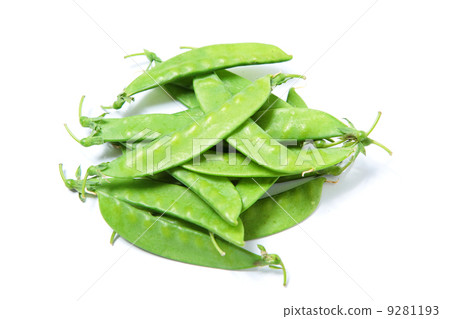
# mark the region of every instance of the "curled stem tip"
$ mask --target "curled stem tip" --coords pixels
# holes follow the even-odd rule
[[[90,175],[89,174],[89,168],[86,172],[84,177],[83,180],[80,196],[81,201],[85,202],[86,198],[86,190],[87,180]]]
[[[146,54],[142,52],[143,53],[137,53],[131,54],[124,56],[124,59],[136,56],[141,56]]]
[[[376,145],[385,150],[388,154],[392,156],[392,154],[393,154],[391,150],[384,145],[379,142],[376,141],[372,139],[370,139],[370,141],[371,143]]]
[[[64,124],[64,126],[66,130],[73,139],[80,144],[81,144],[81,141],[72,133],[70,129],[69,129],[67,124]]]
[[[321,148],[326,148],[338,145],[343,143],[347,140],[343,139],[342,140],[338,140],[338,141],[326,144],[320,147]]]
[[[306,80],[306,76],[304,75],[290,74],[286,74],[290,77],[295,78],[299,78],[305,80]]]
[[[367,133],[367,136],[372,132],[378,123],[382,114],[382,113],[380,110],[377,115],[376,119],[371,127]]]
[[[301,174],[301,175],[303,178],[306,174],[314,172],[314,168],[312,168],[306,171],[303,171]]]
[[[115,109],[111,106],[100,106],[105,112],[109,114],[109,111],[107,110]]]
[[[351,128],[355,129],[355,127],[353,123],[347,118],[344,118],[345,121],[349,124]]]
[[[113,231],[111,236],[110,239],[110,244],[113,245],[114,245],[114,244],[116,237],[116,233],[117,235],[116,231]]]
[[[282,71],[278,72],[272,75],[272,78],[274,78],[282,73],[280,72]]]
[[[76,171],[75,175],[77,180],[80,180],[81,176],[81,165],[79,165]]]
[[[271,268],[276,269],[281,269],[283,272],[283,286],[286,286],[287,282],[287,275],[285,266],[281,259],[278,255],[274,254],[268,254],[264,246],[260,245],[257,245],[261,252],[261,256],[264,264],[262,265],[267,265]]]
[[[225,256],[226,254],[219,246],[216,241],[213,233],[211,232],[209,232],[210,237],[213,244],[213,246],[214,246],[221,256]]]
[[[85,95],[83,95],[80,100],[79,105],[78,114],[80,120],[82,116],[82,108],[85,97]]]
[[[287,282],[287,274],[286,269],[283,262],[280,259],[280,265],[282,269],[283,273],[283,286],[285,286],[286,288]]]
[[[63,165],[61,162],[59,165],[59,169],[60,175],[62,179],[66,186],[66,187],[71,188],[66,177],[65,176],[63,169]]]

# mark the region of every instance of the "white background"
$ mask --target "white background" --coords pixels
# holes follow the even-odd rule
[[[0,24],[2,44],[0,63],[2,107],[1,135],[4,141],[1,153],[1,207],[0,318],[161,318],[165,317],[206,318],[282,318],[284,306],[370,306],[383,311],[387,305],[440,305],[443,318],[449,318],[449,179],[449,89],[450,85],[449,6],[447,1],[279,1],[125,1],[45,1],[1,2]],[[81,95],[86,94],[85,115],[99,115],[101,104],[110,104],[125,85],[140,73],[140,69],[132,60],[123,60],[124,54],[149,49],[166,59],[180,52],[179,45],[196,46],[231,42],[262,42],[275,44],[295,57],[286,64],[238,70],[250,76],[283,70],[306,74],[308,79],[298,91],[312,108],[324,110],[338,117],[348,117],[361,129],[368,129],[379,110],[384,113],[372,137],[391,147],[395,155],[391,157],[375,146],[369,146],[367,157],[361,156],[350,172],[335,185],[326,185],[320,206],[313,216],[297,227],[260,241],[270,251],[281,255],[289,271],[289,286],[284,289],[280,272],[274,270],[226,271],[187,265],[148,254],[119,239],[113,248],[108,243],[111,230],[103,220],[93,199],[84,204],[62,184],[56,164],[64,162],[67,175],[72,176],[79,162],[84,166],[102,161],[102,154],[110,149],[99,147],[85,149],[75,143],[62,128],[66,121],[79,137],[88,133],[77,125],[77,105]],[[125,115],[151,111],[142,105],[125,107]],[[148,101],[164,102],[170,100],[156,92],[149,95]],[[256,252],[256,242],[249,242],[248,248]],[[287,85],[277,93],[286,94]]]

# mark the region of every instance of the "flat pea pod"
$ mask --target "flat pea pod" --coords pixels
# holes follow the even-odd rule
[[[80,144],[84,146],[98,145],[107,142],[114,142],[118,143],[131,142],[133,143],[144,140],[148,142],[157,138],[162,135],[167,135],[179,130],[194,121],[199,119],[204,116],[203,112],[199,109],[193,109],[172,114],[151,114],[139,115],[122,118],[105,118],[102,116],[95,118],[80,117],[80,121],[83,127],[90,127],[93,131],[89,136],[80,140]]]
[[[234,95],[239,92],[252,83],[252,81],[245,78],[227,70],[216,70],[215,73],[220,79],[224,84],[230,93]],[[199,105],[198,101],[194,102],[196,98],[195,92],[191,88],[192,84],[188,81],[183,81],[183,83],[177,82],[177,85],[173,84],[172,86],[176,86],[184,88],[183,94],[178,101],[186,105],[182,99],[189,100],[194,105]],[[270,94],[268,99],[260,109],[263,110],[270,108],[288,108],[292,107],[292,105],[284,101],[274,94]],[[177,100],[177,96],[175,93],[174,96]]]
[[[254,204],[257,200],[261,198],[278,179],[278,177],[263,177],[257,178],[244,178],[239,181],[236,185],[236,189],[239,193],[242,200],[242,211],[246,210]]]
[[[277,47],[272,45],[257,43],[237,43],[235,44],[224,44],[212,45],[190,50],[174,57],[157,65],[151,69],[146,71],[127,86],[114,103],[112,107],[118,109],[135,94],[140,92],[184,78],[210,72],[216,70],[239,66],[282,62],[292,59],[292,56],[287,54]]]
[[[240,127],[227,137],[226,141],[233,147],[259,164],[273,170],[284,171],[285,167],[280,166],[280,159],[284,157],[295,157],[289,149],[275,140],[261,128],[251,119],[247,119]],[[200,76],[194,80],[194,90],[204,112],[209,112],[217,108],[232,95],[231,94],[216,74]]]
[[[195,159],[193,163],[186,163],[182,165],[183,168],[195,172],[208,175],[219,176],[223,176],[231,178],[270,177],[276,177],[282,175],[284,175],[259,165],[240,153],[226,153],[220,154],[208,152]]]
[[[121,118],[105,118],[101,116],[96,118],[90,118],[84,117],[83,126],[92,128],[93,132],[87,137],[77,141],[84,146],[98,145],[107,142],[115,143],[136,142],[142,139],[148,142],[161,135],[167,135],[191,124],[195,121],[199,121],[204,115],[203,111],[199,108],[192,109],[173,114],[152,114],[138,115]],[[299,137],[303,140],[313,139],[318,136],[329,136],[331,132],[324,129],[318,134],[318,127],[312,130],[308,128],[312,125],[312,120],[300,118],[296,119],[290,117],[285,110],[278,112],[284,116],[276,117],[274,110],[269,110],[267,116],[264,113],[265,121],[260,125],[264,127],[266,132],[271,132],[270,136],[274,139],[281,140],[295,140]],[[307,132],[300,134],[300,127],[305,124],[309,123],[307,128],[313,135],[309,136]],[[337,134],[337,130],[331,127],[332,133]],[[342,128],[342,123],[338,121],[337,125]],[[268,116],[274,116],[268,121]],[[262,112],[256,112],[261,116]],[[314,112],[320,112],[315,109]],[[339,133],[343,135],[344,131]]]
[[[343,130],[350,131],[349,127],[334,117],[327,113],[317,110],[305,108],[278,108],[256,113],[254,117],[258,117],[258,125],[266,131],[270,135],[279,139],[291,139],[302,141],[309,139],[317,140],[341,136],[343,136]]]
[[[169,83],[165,85],[164,86],[164,87],[169,94],[175,99],[180,102],[185,106],[190,109],[192,109],[200,107],[200,105],[197,99],[196,98],[195,93],[190,89],[185,88],[174,84]]]
[[[93,133],[88,137],[77,141],[84,146],[98,145],[107,142],[124,142],[129,141],[136,142],[141,136],[148,142],[160,135],[166,135],[189,125],[194,121],[198,121],[204,114],[200,108],[195,107],[189,110],[173,114],[153,114],[139,115],[122,118],[115,118],[109,119],[102,116],[95,118],[80,117],[81,126],[93,128]],[[269,120],[272,114],[277,113],[269,109],[268,115],[262,112],[257,114],[253,119],[260,121],[259,117],[263,114],[264,120],[263,125],[273,138],[282,140],[294,136],[298,136],[298,131],[303,124],[305,126],[303,118],[294,120],[287,113],[280,117],[273,117]],[[200,105],[196,97],[194,92],[175,85],[172,85],[184,90],[191,92],[188,98],[197,101],[192,106]],[[236,77],[244,80],[246,84],[251,83],[251,81],[240,77],[230,72],[226,71]],[[313,140],[314,136],[309,136],[305,133],[301,138]],[[342,123],[338,120],[337,125],[342,128]],[[310,120],[305,119],[306,122],[311,124]],[[226,88],[230,90],[230,84]],[[328,135],[326,131],[322,135]],[[221,71],[215,72],[220,74]],[[321,112],[314,110],[313,112]]]
[[[240,195],[235,187],[228,178],[224,177],[207,175],[201,174],[187,170],[181,167],[177,167],[169,170],[167,172],[179,181],[185,185],[202,199],[218,214],[227,222],[232,225],[238,225],[238,218],[242,209],[242,205]]]
[[[346,147],[318,149],[306,147],[298,149],[290,148],[296,155],[296,162],[290,162],[285,172],[279,172],[271,170],[252,161],[240,153],[208,154],[208,157],[202,156],[194,163],[187,163],[183,165],[184,168],[196,172],[209,175],[233,177],[272,177],[311,173],[323,170],[327,168],[335,165],[343,161],[355,152],[355,146],[351,145]]]
[[[265,237],[283,231],[296,225],[304,220],[311,215],[318,206],[321,196],[323,185],[326,179],[322,177],[310,181],[295,188],[289,191],[273,196],[273,198],[266,198],[258,201],[241,215],[242,220],[244,224],[245,234],[245,240],[251,240]]]
[[[114,177],[135,177],[155,174],[184,163],[206,151],[231,133],[259,109],[270,93],[273,77],[269,75],[259,79],[240,92],[235,95],[218,109],[210,112],[193,124],[171,135],[156,141],[147,146],[138,149],[133,156],[122,156],[110,162],[88,168],[88,175],[104,175]],[[166,155],[170,152],[171,156]]]
[[[308,108],[305,102],[304,101],[296,91],[295,88],[290,88],[288,94],[287,99],[287,103],[288,103],[294,107],[299,108]]]
[[[225,70],[217,70],[215,73],[217,74],[231,94],[235,94],[253,82],[232,72]],[[267,100],[261,108],[261,110],[281,108],[288,108],[292,107],[290,104],[284,101],[274,94],[270,94]]]
[[[282,265],[280,258],[276,255],[264,254],[260,256],[229,243],[219,238],[216,239],[217,243],[226,254],[221,256],[211,242],[210,237],[204,230],[194,225],[165,215],[161,216],[154,215],[148,211],[137,208],[102,191],[97,192],[100,210],[104,219],[113,230],[117,232],[120,236],[134,245],[154,254],[167,258],[191,264],[209,267],[234,270],[270,265]]]
[[[98,194],[100,192],[136,207],[174,217],[184,220],[199,226],[207,230],[236,245],[244,246],[243,238],[244,230],[241,220],[237,220],[236,226],[232,226],[227,223],[202,200],[195,194],[184,186],[162,183],[150,180],[140,179],[112,179],[104,180],[100,179],[98,184],[92,183],[87,185],[89,190]]]

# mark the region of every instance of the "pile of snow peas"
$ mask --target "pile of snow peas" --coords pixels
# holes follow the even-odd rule
[[[66,127],[70,135],[84,147],[108,143],[122,150],[122,155],[111,161],[88,167],[83,179],[80,166],[75,173],[76,179],[67,179],[60,164],[59,170],[66,186],[77,193],[83,202],[88,195],[98,197],[101,214],[113,230],[111,243],[120,237],[153,254],[195,265],[234,270],[265,266],[282,270],[285,286],[286,282],[285,266],[278,255],[269,253],[259,244],[260,256],[243,248],[245,241],[258,239],[283,231],[303,221],[314,212],[320,201],[323,186],[329,175],[337,176],[349,167],[368,145],[376,144],[391,154],[389,149],[369,137],[380,117],[380,112],[373,126],[366,132],[357,130],[349,120],[344,122],[325,112],[309,108],[294,88],[290,88],[286,102],[272,93],[272,89],[294,78],[304,78],[297,74],[269,74],[252,82],[226,69],[231,67],[282,62],[293,58],[275,46],[258,43],[238,43],[213,45],[191,49],[163,62],[155,53],[147,51],[130,56],[143,55],[149,59],[149,67],[120,93],[112,106],[103,108],[112,110],[121,108],[127,102],[133,104],[135,94],[152,89],[163,90],[186,107],[184,111],[172,114],[147,114],[110,119],[107,112],[93,119],[82,115],[83,96],[79,105],[79,123],[92,131],[89,136],[79,139]]]

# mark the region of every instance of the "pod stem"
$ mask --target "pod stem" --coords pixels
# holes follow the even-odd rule
[[[70,129],[69,129],[67,124],[64,124],[64,126],[66,130],[73,139],[81,145],[82,145],[80,140],[73,134],[73,131],[72,133]]]
[[[283,286],[286,286],[287,284],[287,274],[286,269],[282,261],[280,261],[279,266],[269,265],[269,268],[276,269],[281,269],[283,272]]]
[[[155,64],[162,62],[162,60],[153,52],[148,51],[145,48],[143,53],[139,53],[128,55],[123,58],[126,58],[136,56],[142,56],[142,55],[146,56],[149,61],[149,65],[147,67],[146,71],[148,71],[151,67],[153,62],[155,62]]]
[[[83,95],[80,100],[79,105],[78,114],[80,122],[81,123],[82,112],[82,108],[85,97],[85,95]]]
[[[344,118],[345,121],[349,123],[347,124],[349,124],[351,128],[355,129],[355,127],[353,123],[347,118]]]
[[[197,49],[195,47],[187,46],[180,46],[180,49],[185,49],[190,50]]]
[[[215,238],[214,234],[211,232],[209,232],[210,237],[212,242],[214,246],[221,256],[225,256],[226,254],[219,246],[216,241]]]
[[[131,54],[124,56],[124,59],[136,56],[141,56],[146,54],[142,52],[143,53],[137,53]]]
[[[63,165],[61,162],[59,165],[59,169],[60,175],[67,188],[72,189],[72,188],[67,179],[64,173],[63,169]]]
[[[86,190],[87,180],[90,175],[89,172],[89,170],[87,170],[83,179],[81,190],[80,196],[80,200],[83,202],[87,201],[86,200]]]
[[[115,109],[111,106],[105,106],[101,105],[100,107],[107,113],[109,114],[109,111],[107,110]]]
[[[384,145],[379,142],[376,141],[372,139],[369,139],[369,140],[371,143],[376,145],[385,150],[388,154],[392,156],[392,151]]]
[[[382,114],[382,113],[380,110],[377,115],[376,119],[373,124],[369,130],[366,134],[367,134],[368,137],[369,135],[374,129],[378,123]]]
[[[331,143],[323,145],[325,146],[319,147],[322,148],[326,148],[338,145],[343,143],[347,140],[344,139]]]
[[[277,269],[281,269],[283,272],[283,286],[286,286],[287,282],[287,275],[285,266],[279,256],[275,254],[268,254],[264,246],[260,245],[257,245],[261,252],[262,262],[263,263],[258,265],[262,266],[266,265],[270,268]]]

